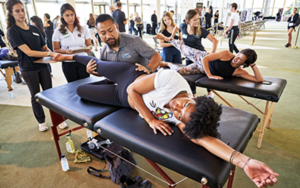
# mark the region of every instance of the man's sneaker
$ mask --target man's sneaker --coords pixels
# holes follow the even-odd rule
[[[65,121],[63,122],[57,126],[61,129],[65,129],[69,127],[68,126],[66,122]]]
[[[43,132],[48,130],[49,129],[47,125],[45,124],[47,123],[42,123],[40,124],[39,125],[39,131]]]
[[[213,100],[214,96],[214,93],[209,94],[211,95],[206,95],[207,98],[212,98]]]
[[[288,42],[285,46],[286,48],[291,47],[291,44],[289,43]]]

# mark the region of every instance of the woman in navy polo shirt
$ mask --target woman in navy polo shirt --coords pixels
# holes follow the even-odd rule
[[[198,13],[195,9],[190,9],[186,14],[185,19],[185,23],[180,24],[180,28],[182,32],[182,38],[185,44],[186,45],[193,48],[197,49],[201,51],[205,51],[205,49],[203,45],[202,44],[202,38],[206,38],[210,40],[213,44],[211,53],[215,53],[217,48],[218,42],[218,40],[211,34],[205,29],[201,27]],[[194,62],[186,58],[186,65],[192,64]],[[194,95],[196,92],[196,86],[191,86]],[[210,90],[208,90],[208,96],[212,96],[212,94]]]
[[[31,94],[31,101],[34,114],[39,124],[39,130],[44,131],[49,130],[45,122],[45,117],[43,109],[41,105],[36,101],[34,97],[40,90],[40,85],[44,91],[45,90],[51,88],[52,88],[52,83],[49,70],[46,65],[48,64],[34,63],[34,61],[43,57],[49,56],[54,57],[58,55],[57,53],[53,53],[47,46],[45,42],[44,38],[41,32],[37,27],[32,25],[28,25],[25,20],[26,16],[23,4],[20,0],[8,0],[5,5],[7,12],[7,23],[8,37],[12,47],[17,51],[18,57],[18,61],[20,69],[22,76],[26,82]],[[64,124],[60,124],[64,127],[59,128],[65,128]]]
[[[160,46],[163,47],[163,61],[175,63],[180,64],[182,64],[181,54],[179,50],[174,47],[173,45],[166,41],[162,40],[160,40]],[[161,32],[164,36],[169,37],[171,36],[173,31],[176,26],[172,17],[170,13],[169,12],[165,12],[167,13],[164,13],[161,22],[159,32]],[[182,39],[182,34],[180,30],[177,32],[174,38],[175,39],[183,40]]]
[[[87,27],[80,25],[74,8],[69,4],[67,3],[62,5],[60,12],[61,14],[61,25],[55,30],[52,38],[54,51],[58,53],[67,54],[74,54],[73,50],[79,49],[87,46],[91,46],[91,37]],[[68,82],[70,82],[89,77],[89,75],[86,71],[86,66],[77,62],[73,61],[63,61],[62,64],[63,72]],[[92,51],[87,49],[85,52],[78,53],[78,55],[86,55]]]

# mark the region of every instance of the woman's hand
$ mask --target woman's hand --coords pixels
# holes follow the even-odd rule
[[[52,58],[52,60],[57,61],[63,61],[68,59],[69,58],[71,57],[58,53],[51,52],[50,55]]]
[[[143,71],[148,74],[150,74],[149,70],[145,67],[142,65],[136,63],[135,65],[137,66],[136,71]]]
[[[277,183],[277,179],[276,176],[280,176],[276,173],[269,167],[265,164],[259,161],[252,159],[250,159],[250,160],[246,165],[244,168],[244,171],[249,178],[257,185],[257,187],[261,188],[265,187],[272,186],[276,183]]]
[[[228,31],[224,31],[223,36],[225,37],[227,32]]]
[[[166,136],[167,134],[170,135],[174,132],[173,131],[170,126],[166,123],[165,123],[162,121],[154,118],[148,122],[149,126],[153,129],[154,133],[157,134],[157,130],[158,130],[164,134]]]
[[[98,75],[97,70],[96,72],[97,66],[96,61],[93,59],[91,59],[87,65],[86,67],[86,71],[90,74],[94,74]]]
[[[223,80],[223,78],[219,76],[212,75],[208,77],[210,78],[209,79],[222,80]]]
[[[73,54],[73,50],[69,49],[67,50],[65,50],[65,54]]]

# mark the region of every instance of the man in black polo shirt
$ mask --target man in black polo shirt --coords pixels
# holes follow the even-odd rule
[[[151,15],[152,27],[152,34],[155,35],[156,35],[156,32],[155,31],[157,27],[157,19],[156,12],[155,10],[152,16]]]
[[[118,2],[117,4],[117,8],[112,14],[112,16],[118,25],[119,29],[119,31],[125,33],[126,29],[125,31],[125,25],[127,24],[127,20],[129,20],[125,17],[125,13],[122,11],[121,10],[122,6],[121,2]]]

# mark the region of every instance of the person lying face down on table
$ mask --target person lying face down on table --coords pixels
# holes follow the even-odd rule
[[[138,111],[153,130],[156,135],[158,130],[165,135],[170,135],[174,132],[167,123],[173,123],[194,143],[202,146],[215,155],[243,169],[249,178],[259,187],[266,187],[276,183],[278,174],[262,162],[252,159],[236,151],[217,138],[220,136],[217,129],[222,111],[221,105],[216,104],[213,99],[204,96],[198,97],[194,100],[192,92],[186,80],[177,72],[173,70],[166,70],[160,69],[157,73],[149,74],[145,73],[146,67],[137,67],[129,63],[101,61],[93,57],[76,55],[72,56],[64,55],[59,55],[52,59],[57,61],[66,60],[74,60],[83,64],[95,63],[91,73],[104,76],[116,84],[106,84],[102,85],[86,84],[82,85],[77,88],[77,94],[83,99],[99,103],[131,108]]]
[[[221,80],[225,77],[233,77],[231,76],[241,77],[247,80],[255,82],[263,82],[264,80],[262,75],[256,65],[255,62],[257,58],[257,55],[255,51],[251,49],[245,49],[239,52],[236,56],[227,50],[222,51],[211,54],[207,53],[208,52],[198,50],[185,45],[182,41],[178,40],[172,39],[172,36],[168,38],[161,34],[157,34],[155,38],[169,41],[175,47],[179,50],[187,57],[195,63],[185,66],[180,66],[167,62],[161,62],[159,65],[163,67],[168,66],[173,70],[177,70],[180,74],[198,74],[203,73],[207,75],[211,79]],[[244,68],[249,66],[253,69],[254,75],[249,74]],[[175,28],[173,34],[177,28]]]

